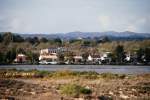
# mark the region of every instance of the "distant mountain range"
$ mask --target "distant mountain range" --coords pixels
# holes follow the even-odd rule
[[[28,37],[40,37],[38,38],[44,37],[48,39],[52,39],[59,38],[68,40],[75,39],[80,39],[78,38],[82,39],[80,38],[85,39],[91,39],[98,38],[107,37],[111,40],[137,40],[150,39],[150,33],[137,33],[128,31],[122,32],[109,31],[107,32],[84,32],[77,31],[73,32],[65,33],[47,34],[18,34],[25,38]],[[19,33],[14,33],[17,34]]]

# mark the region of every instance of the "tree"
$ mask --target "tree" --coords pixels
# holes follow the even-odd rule
[[[34,37],[33,39],[35,45],[36,42],[38,45],[39,41],[38,37]]]
[[[28,58],[29,59],[31,64],[35,64],[39,62],[39,54],[31,52],[32,51],[28,51],[27,53],[26,51],[26,54]]]
[[[70,61],[68,62],[73,62],[73,58],[74,60],[73,56],[74,58],[73,52],[67,52],[63,55],[68,59],[65,59]]]
[[[83,45],[86,46],[90,46],[91,45],[91,41],[89,41],[85,40],[84,42],[83,40]]]
[[[43,36],[40,40],[40,42],[41,42],[45,43],[49,41],[45,38]]]
[[[13,42],[24,42],[24,39],[19,35],[13,35]]]
[[[25,54],[25,50],[22,48],[18,48],[16,51],[17,55],[18,53]]]
[[[76,42],[82,43],[84,41],[80,39],[73,39],[69,41],[70,45],[72,43],[78,43]]]
[[[0,52],[0,64],[4,64],[5,62],[5,57],[4,53]]]
[[[31,38],[29,37],[24,40],[32,44],[33,45],[34,44],[38,44],[39,42],[39,41],[38,37],[35,37]]]
[[[141,48],[139,48],[136,53],[137,57],[137,61],[140,63],[144,62],[143,61],[142,57],[144,56],[144,50]]]
[[[139,48],[136,53],[137,55],[137,60],[138,62],[148,64],[150,61],[150,48],[146,47],[148,48]]]
[[[150,63],[150,48],[146,47],[148,48],[145,48],[145,53],[144,51],[145,58],[145,62],[146,64]]]
[[[105,42],[109,42],[110,40],[108,36],[104,36],[103,38],[102,36],[102,42],[104,43]]]
[[[60,45],[62,45],[62,40],[60,38],[56,38],[55,40],[54,38],[54,42]]]
[[[97,38],[96,41],[97,43],[101,43],[110,42],[110,41],[109,37],[105,36],[104,36],[100,38]]]
[[[58,56],[59,61],[62,61],[60,62],[64,61],[64,54],[63,53],[59,53]]]
[[[82,55],[84,62],[85,63],[86,63],[88,58],[89,54],[88,52],[84,52]]]
[[[0,42],[2,42],[2,35],[0,33]]]
[[[16,57],[16,51],[13,47],[12,49],[7,51],[6,54],[6,62],[8,63],[12,63]]]
[[[33,61],[33,63],[38,63],[39,61],[39,54],[37,53],[32,53]]]
[[[117,63],[123,63],[125,56],[124,47],[122,45],[118,45],[115,50],[115,54]]]
[[[2,37],[3,38],[3,42],[6,46],[7,45],[11,42],[13,42],[13,36],[11,32],[7,32],[5,33],[4,33]]]

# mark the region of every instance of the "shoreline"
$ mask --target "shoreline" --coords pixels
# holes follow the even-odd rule
[[[68,70],[75,71],[79,72],[78,71],[82,72],[87,71],[87,72],[94,71],[98,73],[107,73],[122,74],[139,74],[150,73],[150,66],[136,66],[120,65],[116,66],[118,65],[0,65],[0,70],[9,69],[24,70],[26,71],[31,70],[47,71],[53,71]]]
[[[29,63],[25,64],[21,64],[23,63],[17,64],[13,63],[15,64],[0,64],[0,66],[7,65],[106,65],[110,66],[108,65],[113,66],[121,66],[119,65],[126,66],[150,66],[150,64],[27,64]]]

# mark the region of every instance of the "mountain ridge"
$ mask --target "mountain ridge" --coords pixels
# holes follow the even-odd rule
[[[43,34],[38,33],[28,34],[20,33],[22,34],[18,33],[13,33],[16,34],[17,34],[25,38],[30,37],[40,37],[38,38],[44,37],[48,39],[52,39],[59,38],[68,40],[73,39],[84,38],[84,39],[88,38],[93,39],[97,37],[105,37],[103,36],[110,38],[111,40],[115,40],[115,39],[119,40],[119,39],[123,40],[121,39],[126,40],[126,39],[129,40],[127,39],[132,40],[132,39],[135,40],[133,39],[137,40],[146,39],[150,39],[150,33],[139,33],[127,31],[121,32],[110,31],[102,32],[89,32],[73,31],[75,32],[59,33],[48,34],[44,33],[46,34],[42,33]],[[5,32],[0,32],[0,33],[4,33]]]

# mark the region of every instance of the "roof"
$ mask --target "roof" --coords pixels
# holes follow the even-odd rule
[[[74,56],[75,59],[82,59],[82,56]]]
[[[16,55],[20,57],[25,57],[27,55],[21,54]]]

